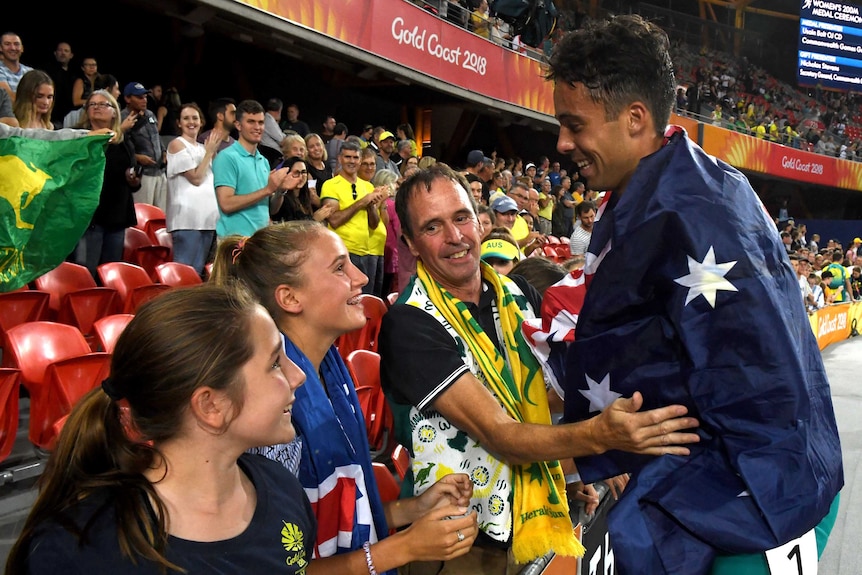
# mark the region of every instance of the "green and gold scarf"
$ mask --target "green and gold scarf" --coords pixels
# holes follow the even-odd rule
[[[433,280],[419,260],[417,264],[417,276],[426,290],[428,297],[467,345],[492,391],[515,421],[551,425],[546,388],[540,364],[532,354],[521,333],[522,312],[508,286],[512,281],[499,275],[488,264],[481,263],[482,277],[494,287],[506,357],[502,355],[463,302],[453,296]],[[583,556],[585,550],[574,534],[566,496],[563,472],[558,461],[512,466],[513,482],[513,554],[517,562],[526,563],[551,551],[564,556]]]

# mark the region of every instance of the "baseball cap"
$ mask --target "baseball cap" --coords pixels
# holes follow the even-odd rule
[[[467,158],[467,162],[468,166],[474,166],[481,162],[492,161],[485,156],[482,150],[473,150],[468,153]]]
[[[140,83],[136,82],[129,82],[125,87],[123,91],[123,96],[131,96],[133,95],[138,96],[147,94],[148,90]]]
[[[385,131],[381,133],[379,137],[379,141],[383,141],[390,138],[395,139],[395,137],[392,133],[388,131]]]
[[[510,261],[520,259],[519,250],[513,244],[508,241],[500,239],[489,239],[482,243],[481,250],[481,258],[484,260],[490,257],[498,258]]]
[[[518,207],[515,201],[511,198],[507,196],[503,195],[495,199],[491,204],[491,208],[495,211],[501,213],[505,213],[511,211],[517,211]]]
[[[862,244],[862,238],[856,237],[853,241],[854,244]]]
[[[524,169],[525,171],[531,168],[536,168],[536,165],[533,163],[528,163],[525,167]]]

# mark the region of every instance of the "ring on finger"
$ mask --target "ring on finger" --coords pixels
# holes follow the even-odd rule
[[[459,530],[457,530],[456,533],[457,533],[458,541],[461,542],[465,539],[465,537],[463,533]]]

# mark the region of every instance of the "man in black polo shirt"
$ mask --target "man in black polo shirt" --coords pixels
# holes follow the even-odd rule
[[[617,400],[592,420],[568,425],[551,425],[546,386],[541,370],[520,333],[521,322],[539,310],[540,295],[521,278],[505,278],[480,262],[481,232],[465,181],[447,166],[439,163],[405,180],[396,197],[396,209],[406,242],[417,259],[417,269],[398,301],[384,316],[380,338],[382,385],[394,413],[396,439],[410,451],[413,471],[404,479],[413,494],[420,494],[441,475],[455,470],[469,474],[475,485],[471,508],[477,510],[481,532],[470,554],[445,563],[450,572],[503,574],[550,551],[570,556],[584,553],[573,537],[560,460],[615,449],[647,454],[688,454],[688,449],[679,445],[698,440],[696,435],[678,431],[697,425],[680,405],[639,413],[641,395]],[[441,564],[411,564],[410,573],[438,573]]]

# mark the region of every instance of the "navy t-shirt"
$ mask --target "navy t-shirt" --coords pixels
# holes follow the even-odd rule
[[[191,573],[223,574],[250,573],[271,573],[304,574],[311,559],[316,538],[316,522],[308,500],[298,480],[280,464],[259,455],[243,454],[239,460],[239,465],[254,484],[257,495],[257,505],[251,521],[243,533],[231,539],[212,542],[195,542],[169,536],[165,555],[167,559]],[[117,537],[116,520],[108,493],[104,496],[91,496],[70,512],[71,519],[80,527],[93,518],[84,546],[79,544],[76,536],[58,524],[51,522],[38,531],[30,543],[27,573],[34,575],[112,573],[137,574],[161,574],[159,565],[138,557],[136,566],[121,553]]]

